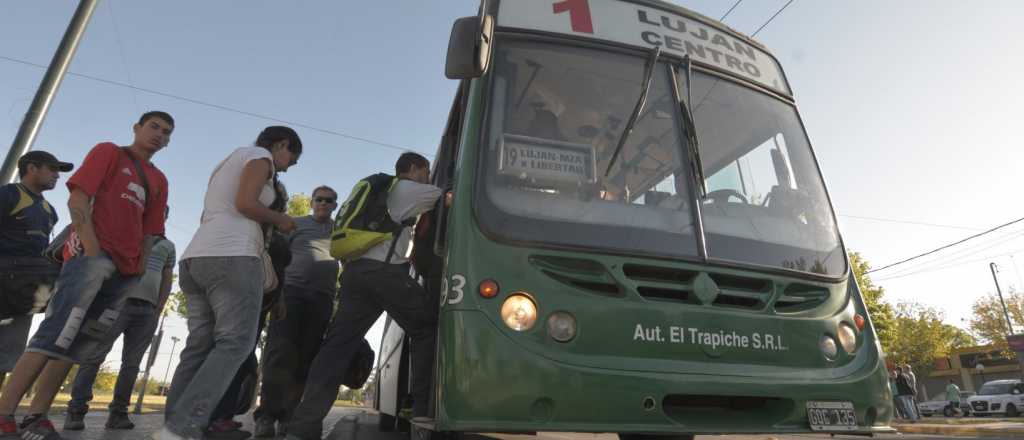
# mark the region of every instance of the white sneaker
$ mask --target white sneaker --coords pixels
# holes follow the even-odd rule
[[[152,437],[153,440],[190,440],[190,439],[176,434],[170,431],[164,426],[161,430],[153,434]]]

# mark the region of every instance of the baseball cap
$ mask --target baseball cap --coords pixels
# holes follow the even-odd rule
[[[74,164],[59,161],[55,156],[48,152],[40,150],[35,150],[27,153],[20,157],[18,161],[19,165],[26,163],[33,163],[47,165],[53,165],[57,167],[60,172],[69,172],[74,168]]]

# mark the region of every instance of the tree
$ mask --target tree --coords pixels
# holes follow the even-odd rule
[[[895,319],[893,323],[893,339],[891,347],[887,351],[888,358],[898,364],[910,364],[919,377],[926,377],[934,368],[934,359],[948,356],[954,349],[976,345],[974,337],[962,329],[944,323],[944,313],[936,308],[913,302],[902,302],[895,308]]]
[[[1005,316],[1002,305],[997,295],[993,294],[988,294],[976,300],[973,305],[973,316],[969,321],[969,327],[972,333],[983,341],[992,344],[999,350],[1010,356],[1014,353],[1008,348],[1005,336],[1008,332]],[[1009,292],[1004,295],[1007,310],[1014,325],[1014,330],[1021,333],[1024,322],[1024,293],[1011,288]]]
[[[308,215],[311,211],[311,198],[302,193],[295,193],[289,199],[287,205],[287,214],[293,217],[300,217]]]
[[[187,309],[186,298],[184,294],[181,290],[170,293],[164,312],[164,316],[165,316],[172,312],[178,315],[179,317],[187,319]]]
[[[870,263],[857,252],[850,252],[849,257],[851,266],[878,338],[883,348],[888,353],[891,349],[895,338],[894,329],[895,314],[892,306],[883,299],[885,291],[883,287],[875,285],[867,273],[871,268]]]

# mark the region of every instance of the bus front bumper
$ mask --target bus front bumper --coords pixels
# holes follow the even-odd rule
[[[723,376],[709,370],[707,374],[672,374],[656,372],[617,370],[571,365],[530,352],[496,329],[482,313],[474,311],[448,311],[442,319],[440,341],[446,341],[439,352],[437,429],[443,431],[486,432],[535,432],[546,431],[640,433],[813,433],[808,421],[807,402],[849,402],[853,404],[857,426],[851,430],[831,430],[819,431],[854,434],[891,433],[896,431],[888,425],[892,417],[891,396],[878,390],[875,377],[884,366],[879,362],[868,369],[846,377],[833,378],[827,382],[802,380],[774,380],[753,376]]]

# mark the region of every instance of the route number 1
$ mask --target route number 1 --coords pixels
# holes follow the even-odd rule
[[[553,4],[553,13],[558,14],[568,11],[569,12],[571,27],[574,32],[593,34],[593,25],[588,0],[564,0]]]

